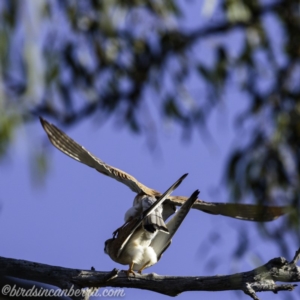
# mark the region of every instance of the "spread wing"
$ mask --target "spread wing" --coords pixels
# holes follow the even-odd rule
[[[171,240],[174,235],[183,221],[190,209],[197,199],[199,192],[197,189],[190,197],[173,216],[167,223],[166,225],[169,231],[169,234],[164,233],[159,231],[157,235],[156,235],[151,243],[152,248],[153,248],[157,255],[158,259],[159,260],[164,251],[168,248],[171,243]]]
[[[188,174],[185,174],[179,178],[164,194],[160,196],[160,198],[153,203],[150,207],[143,212],[142,217],[138,220],[136,222],[131,231],[125,239],[121,246],[120,247],[117,254],[117,257],[119,257],[130,238],[137,228],[140,227],[144,219],[148,216],[159,206],[165,201],[174,190],[178,187]]]
[[[90,167],[95,169],[101,173],[110,177],[126,185],[133,191],[137,193],[144,193],[148,195],[159,196],[162,194],[157,191],[147,187],[141,183],[135,178],[129,174],[121,170],[111,166],[107,164],[103,161],[95,156],[68,136],[54,125],[41,118],[40,117],[40,121],[51,143],[59,150],[70,157]]]
[[[101,173],[115,179],[129,187],[133,192],[159,197],[161,193],[144,185],[128,173],[107,164],[95,156],[68,136],[54,125],[41,118],[40,119],[41,123],[48,136],[51,143],[58,149],[67,155],[74,159],[95,169]],[[199,199],[194,203],[193,208],[194,208],[207,213],[235,218],[243,220],[266,222],[274,220],[286,213],[289,207],[265,206],[231,203],[215,203],[205,202]],[[180,196],[170,196],[164,204],[163,218],[165,219],[174,213],[174,205],[181,206],[189,198]]]
[[[288,212],[288,207],[284,206],[273,206],[253,205],[249,204],[229,203],[216,203],[206,202],[198,199],[194,204],[193,208],[210,214],[219,215],[230,217],[243,220],[252,221],[263,222],[270,221],[274,220]],[[186,201],[188,197],[180,196],[170,196],[169,199],[173,204],[178,205],[183,205]]]

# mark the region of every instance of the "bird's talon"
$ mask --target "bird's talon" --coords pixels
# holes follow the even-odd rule
[[[135,272],[132,270],[126,270],[128,271],[124,271],[126,272],[128,277],[129,277],[131,273],[135,278]]]

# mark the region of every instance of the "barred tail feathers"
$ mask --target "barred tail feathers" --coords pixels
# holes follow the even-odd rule
[[[150,232],[154,232],[157,230],[162,231],[166,233],[169,233],[169,230],[168,230],[160,212],[161,211],[155,211],[148,216],[147,216],[143,222],[144,229]]]

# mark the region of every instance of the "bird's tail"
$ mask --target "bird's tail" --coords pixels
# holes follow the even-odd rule
[[[169,231],[161,215],[162,214],[155,211],[149,215],[144,219],[143,224],[143,225],[145,229],[146,230],[153,233],[154,232],[157,230],[162,231],[166,233],[169,233]]]

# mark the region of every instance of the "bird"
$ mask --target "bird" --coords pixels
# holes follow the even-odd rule
[[[125,223],[114,231],[113,234],[114,237],[125,227],[133,220],[138,220],[144,213],[150,209],[151,213],[147,214],[143,219],[142,226],[144,231],[143,236],[148,239],[151,239],[157,231],[161,231],[169,235],[169,231],[165,223],[162,215],[163,209],[162,205],[155,205],[154,209],[151,209],[158,200],[164,197],[164,200],[160,202],[163,203],[167,196],[169,196],[174,189],[178,187],[178,186],[182,181],[188,174],[184,174],[175,184],[173,184],[171,188],[162,196],[158,199],[152,196],[142,195],[137,195],[134,199],[133,206],[129,208],[126,212],[124,217]]]
[[[138,195],[134,198],[133,205],[133,206],[128,209],[125,214],[124,218],[125,222],[128,222],[133,219],[139,216],[147,209],[153,205],[157,200],[155,197],[146,195]],[[148,216],[147,216],[143,222],[143,225],[146,230],[150,232],[154,232],[157,230],[163,231],[167,233],[168,233],[168,230],[166,226],[162,215],[163,209],[164,208],[160,205]]]
[[[186,216],[194,202],[195,202],[200,191],[196,190],[190,197],[167,223],[168,230],[168,234],[162,231],[157,230],[151,233],[144,228],[143,223],[147,216],[164,202],[170,194],[182,181],[185,178],[186,174],[178,180],[142,214],[141,218],[129,221],[126,226],[118,230],[117,236],[107,240],[105,243],[104,252],[109,255],[111,259],[118,263],[125,265],[129,265],[129,269],[126,271],[128,276],[131,274],[135,275],[134,270],[141,274],[143,270],[152,266],[158,262],[163,254],[170,245],[172,238]]]
[[[145,196],[157,199],[161,196],[160,192],[154,189],[148,187],[129,174],[121,170],[106,163],[94,155],[82,146],[76,142],[61,130],[41,117],[40,121],[51,143],[59,150],[68,156],[98,171],[99,172],[124,184],[137,194],[133,205],[125,215],[125,219],[131,216],[135,217],[142,212],[138,209],[140,199],[144,199]],[[192,208],[207,213],[215,215],[220,215],[241,220],[263,222],[272,221],[285,214],[288,210],[286,206],[272,206],[256,205],[236,203],[229,203],[207,202],[198,198],[194,203]],[[162,217],[164,221],[176,212],[176,206],[181,206],[186,202],[188,198],[184,196],[168,196],[162,207]],[[136,210],[136,216],[134,213]]]

